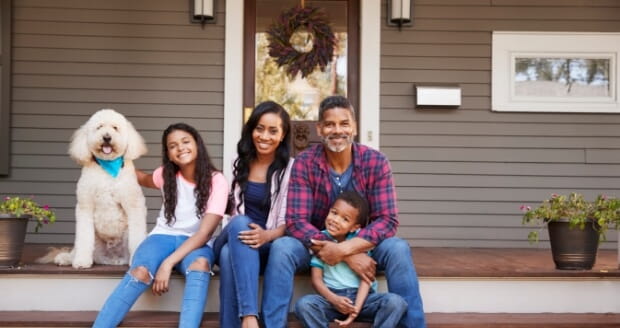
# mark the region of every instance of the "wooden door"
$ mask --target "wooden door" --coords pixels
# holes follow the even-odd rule
[[[358,119],[359,115],[359,0],[333,0],[311,1],[285,0],[245,0],[244,27],[244,119],[255,105],[266,100],[276,101],[286,108],[292,119],[292,151],[294,156],[309,145],[320,141],[316,133],[315,125],[318,118],[318,106],[321,100],[330,95],[338,94],[348,97],[356,109]],[[283,12],[299,5],[317,7],[325,12],[336,40],[334,55],[324,71],[317,68],[305,78],[299,74],[293,77],[286,73],[285,67],[279,67],[273,57],[269,56],[269,42],[267,31],[272,24],[278,20]]]

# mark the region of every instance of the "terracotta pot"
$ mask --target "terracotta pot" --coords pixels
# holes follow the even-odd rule
[[[0,214],[0,267],[8,267],[17,265],[21,258],[26,232],[28,221],[28,217],[17,217],[7,214]]]
[[[595,228],[593,222],[588,222],[583,230],[578,227],[571,229],[569,227],[569,222],[567,221],[554,221],[548,223],[548,228],[553,258],[557,269],[570,270],[590,270],[594,265],[598,248],[599,234]]]

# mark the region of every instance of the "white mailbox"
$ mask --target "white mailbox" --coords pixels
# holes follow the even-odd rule
[[[461,105],[461,87],[457,85],[416,85],[416,107],[434,106],[457,107]]]

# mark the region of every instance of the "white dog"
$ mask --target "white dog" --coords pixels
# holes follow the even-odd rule
[[[133,160],[146,153],[147,149],[143,139],[128,120],[121,114],[111,109],[102,109],[91,116],[89,120],[74,133],[69,149],[70,156],[82,166],[81,175],[77,184],[76,227],[74,247],[71,252],[65,251],[56,254],[53,260],[57,265],[71,265],[75,268],[90,268],[93,263],[115,265],[128,264],[136,249],[146,236],[146,208],[144,195],[141,188],[137,182]]]

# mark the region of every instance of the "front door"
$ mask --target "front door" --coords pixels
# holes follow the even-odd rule
[[[286,109],[292,118],[292,150],[294,156],[310,144],[320,141],[316,134],[315,124],[318,118],[318,105],[325,97],[336,94],[346,96],[359,111],[359,0],[324,0],[320,1],[272,0],[245,0],[244,27],[244,119],[256,104],[268,100],[276,101]],[[323,70],[317,68],[310,72],[306,69],[306,77],[299,71],[295,76],[286,70],[292,65],[303,68],[309,61],[294,61],[280,66],[276,61],[278,55],[269,56],[270,42],[278,31],[289,37],[292,48],[299,54],[313,52],[316,38],[311,27],[300,26],[291,33],[287,24],[295,24],[287,19],[300,11],[291,11],[295,8],[317,8],[324,13],[335,38],[333,55]],[[315,22],[321,14],[314,14],[309,17]],[[286,11],[290,15],[283,15]]]

